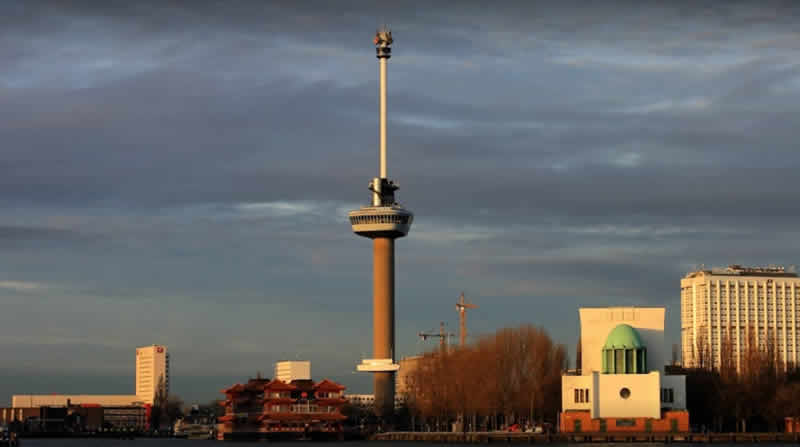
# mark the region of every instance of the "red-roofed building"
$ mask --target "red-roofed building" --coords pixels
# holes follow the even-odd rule
[[[341,422],[346,418],[340,411],[341,406],[347,402],[343,397],[344,386],[326,379],[316,383],[311,380],[295,380],[287,384],[279,380],[251,379],[245,384],[236,384],[222,391],[226,396],[225,401],[221,403],[226,409],[225,415],[218,419],[218,439],[267,439],[299,437],[328,437],[339,438],[342,432]]]

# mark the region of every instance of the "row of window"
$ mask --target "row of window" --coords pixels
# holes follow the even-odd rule
[[[351,224],[355,225],[366,224],[408,224],[411,216],[398,214],[390,214],[388,215],[377,215],[355,216],[350,217]]]
[[[577,403],[588,403],[590,402],[589,393],[589,389],[574,389],[574,402]]]
[[[341,392],[316,392],[317,398],[340,398],[341,396]]]
[[[741,309],[753,309],[757,307],[761,309],[768,308],[766,309],[772,310],[776,308],[781,308],[792,309],[791,303],[786,303],[771,301],[764,302],[763,299],[756,303],[752,300],[748,300],[746,304],[744,302],[736,303],[737,302],[727,303],[725,301],[721,301],[720,306],[717,305],[716,301],[712,301],[711,306],[711,310],[722,309],[720,310],[728,309],[732,310]]]
[[[764,303],[756,303],[750,302],[749,305],[734,306],[736,305],[726,306],[724,305],[720,306],[712,305],[710,309],[712,311],[727,311],[731,313],[739,312],[743,313],[748,309],[751,313],[757,309],[764,312],[765,308]],[[787,306],[782,306],[779,302],[777,306],[775,306],[771,303],[766,304],[766,310],[773,312],[777,309],[781,309],[791,313],[792,310],[797,310],[800,305],[793,307],[787,304]],[[702,312],[706,309],[704,309],[699,312]]]
[[[305,413],[332,413],[336,411],[336,407],[330,406],[325,406],[310,404],[295,404],[293,405],[273,405],[271,411],[276,412]]]

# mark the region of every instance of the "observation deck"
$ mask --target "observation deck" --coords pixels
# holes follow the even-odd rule
[[[413,221],[413,214],[401,206],[396,204],[386,206],[366,206],[349,213],[349,219],[353,230],[357,235],[370,238],[399,238],[407,235]]]
[[[399,371],[400,365],[394,362],[390,357],[386,359],[363,359],[361,364],[357,365],[357,370],[363,372],[394,372]]]

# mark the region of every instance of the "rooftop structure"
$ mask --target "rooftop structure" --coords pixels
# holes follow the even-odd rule
[[[707,269],[703,268],[687,273],[686,278],[693,278],[704,275],[731,276],[749,276],[772,277],[799,277],[793,266],[788,270],[783,266],[747,267],[736,264],[732,264],[725,268],[715,268]]]
[[[668,363],[671,353],[665,343],[664,334],[665,307],[608,307],[606,308],[580,308],[579,313],[581,328],[580,338],[581,346],[581,374],[590,375],[594,372],[602,372],[604,363],[603,352],[608,342],[615,343],[637,343],[647,347],[647,363],[658,370]],[[625,341],[631,336],[631,329],[635,330],[636,340]]]

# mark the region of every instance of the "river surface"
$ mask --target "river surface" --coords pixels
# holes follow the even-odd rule
[[[264,443],[251,443],[241,442],[174,439],[148,439],[126,440],[102,439],[23,439],[21,444],[25,447],[197,447],[218,445],[222,447],[233,446],[252,446]],[[339,447],[364,447],[368,444],[375,445],[380,443],[356,442],[317,443],[297,441],[299,442],[268,443],[273,446],[278,445],[285,447],[319,447],[327,445]],[[381,442],[380,445],[387,447],[421,447],[441,445],[459,445],[472,447],[476,444],[443,444],[416,442]],[[671,443],[669,447],[678,447],[707,446],[706,444],[684,443]],[[585,445],[593,447],[605,447],[618,446],[622,443],[611,444],[597,443],[586,443]],[[634,443],[630,446],[652,447],[666,445],[661,443]],[[555,444],[548,444],[553,447],[579,446],[583,444]],[[719,447],[732,446],[735,444],[714,444]],[[741,446],[742,442],[735,445]]]

